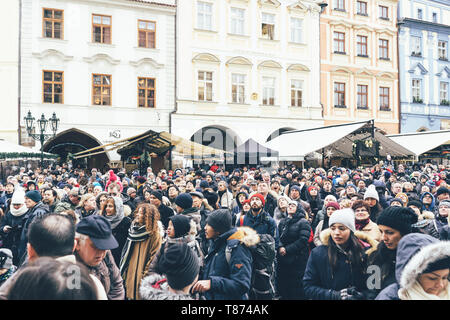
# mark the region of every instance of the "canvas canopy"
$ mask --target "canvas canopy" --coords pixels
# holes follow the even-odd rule
[[[0,140],[0,159],[8,159],[31,158],[40,158],[41,152],[36,147],[34,148],[24,146],[9,142],[4,140]],[[58,156],[53,154],[44,152],[43,155],[45,159],[52,159]]]
[[[353,158],[352,150],[354,141],[367,139],[373,135],[373,139],[380,143],[380,156],[385,156],[389,154],[393,157],[400,157],[407,158],[415,155],[411,151],[385,136],[382,131],[373,125],[373,120],[344,124],[320,127],[302,130],[286,131],[266,144],[268,147],[279,151],[279,161],[303,161],[307,155],[316,152],[325,152],[335,157],[348,158]]]
[[[410,150],[417,156],[434,149],[442,145],[450,144],[450,130],[441,130],[437,131],[433,131],[417,132],[400,134],[390,135],[386,136],[392,140],[406,148]]]
[[[93,148],[79,152],[73,155],[75,160],[77,159],[115,150],[121,155],[122,159],[125,159],[131,156],[139,156],[145,151],[159,155],[161,155],[168,151],[172,151],[184,156],[195,157],[219,158],[223,156],[226,151],[221,150],[202,145],[164,131],[160,132],[156,132],[152,130],[149,130],[141,134],[131,137]]]

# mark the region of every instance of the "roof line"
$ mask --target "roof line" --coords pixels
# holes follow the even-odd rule
[[[367,120],[355,122],[350,123],[338,124],[327,126],[312,128],[297,130],[287,131],[280,134],[280,136],[284,134],[286,134],[302,132],[317,130],[332,128],[336,127],[347,126],[362,123],[368,123],[371,121],[373,121],[373,119],[369,119],[371,120]]]
[[[447,130],[436,130],[432,131],[414,132],[407,133],[395,134],[387,135],[387,137],[394,137],[409,136],[427,134],[431,134],[444,133],[449,132],[450,134],[450,129],[445,129]]]

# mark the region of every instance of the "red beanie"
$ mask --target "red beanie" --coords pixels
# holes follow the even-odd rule
[[[264,207],[265,203],[265,200],[263,195],[259,193],[257,193],[253,195],[249,198],[250,202],[253,197],[258,197],[261,201]]]

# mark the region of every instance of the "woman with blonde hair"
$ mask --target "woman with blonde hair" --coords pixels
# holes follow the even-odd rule
[[[79,219],[81,219],[93,214],[96,214],[97,212],[96,198],[94,194],[92,193],[87,193],[82,196],[79,205],[75,210],[75,212],[77,215]]]
[[[155,255],[160,249],[164,232],[162,224],[159,220],[159,211],[154,205],[146,203],[140,203],[135,212],[135,218],[130,226],[127,239],[122,251],[120,263],[120,270],[126,289],[126,298],[130,300],[139,300],[139,285],[142,279],[147,273],[149,266]]]

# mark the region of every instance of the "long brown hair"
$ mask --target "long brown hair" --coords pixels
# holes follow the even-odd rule
[[[138,215],[137,215],[141,207],[143,209],[144,213],[144,223],[146,227],[146,231],[150,232],[153,231],[157,231],[158,229],[158,222],[160,219],[160,215],[158,209],[154,205],[147,203],[140,203],[137,207],[135,211],[135,217],[134,221],[138,221]]]
[[[101,207],[99,214],[103,216],[106,215],[106,207],[108,203],[108,202],[112,202],[114,206],[116,214],[117,212],[117,208],[113,197],[109,196],[108,196],[106,200]]]
[[[351,230],[349,239],[347,240],[348,246],[346,251],[348,256],[348,260],[350,260],[352,270],[356,270],[356,271],[364,273],[365,267],[364,249],[358,239]],[[334,241],[330,235],[328,246],[328,257],[332,273],[332,277],[334,277],[334,273],[337,263],[338,257],[338,253],[339,249]]]

